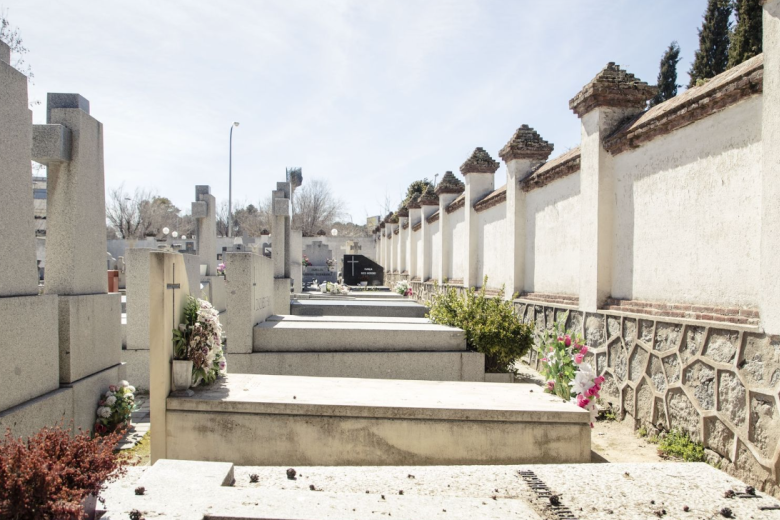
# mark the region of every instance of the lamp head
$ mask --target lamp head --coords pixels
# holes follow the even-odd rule
[[[238,127],[240,123],[236,121],[234,123],[233,121],[233,126],[236,127]]]

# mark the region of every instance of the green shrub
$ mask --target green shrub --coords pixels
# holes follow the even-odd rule
[[[533,330],[531,325],[523,324],[515,314],[513,302],[505,300],[503,287],[497,296],[491,298],[485,295],[485,287],[488,281],[486,276],[482,288],[479,292],[472,287],[460,295],[455,288],[448,288],[440,293],[436,285],[432,299],[426,303],[429,308],[428,317],[435,323],[464,329],[468,347],[473,350],[485,354],[485,371],[491,373],[504,373],[511,372],[513,363],[527,352],[533,344]]]
[[[679,459],[689,462],[701,462],[705,459],[703,445],[690,439],[689,435],[685,432],[673,429],[660,440],[658,450],[660,456]]]

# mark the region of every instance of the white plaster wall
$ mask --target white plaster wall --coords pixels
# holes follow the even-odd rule
[[[761,131],[762,97],[755,96],[719,113],[614,158],[616,205],[614,228],[612,295],[619,298],[719,305],[758,305],[760,267],[761,167],[762,162]]]
[[[432,243],[431,252],[431,277],[436,278],[439,274],[437,266],[440,266],[441,250],[441,246],[442,246],[440,225],[441,221],[439,220],[430,225],[431,235],[431,245]]]
[[[525,194],[526,202],[525,282],[524,289],[529,292],[537,292],[574,295],[579,295],[580,252],[580,172],[556,180],[543,187],[531,191]]]
[[[412,240],[414,240],[416,244],[415,248],[416,256],[412,261],[416,263],[416,277],[422,277],[422,267],[423,257],[422,234],[421,228],[416,231],[412,231],[410,226],[410,230],[412,234]]]
[[[466,246],[467,238],[466,233],[467,233],[465,221],[465,208],[461,208],[450,215],[450,220],[452,224],[452,254],[449,271],[451,279],[465,279],[466,262],[468,258]]]
[[[510,252],[508,248],[509,242],[506,238],[506,203],[501,203],[477,214],[478,224],[480,231],[477,241],[478,258],[477,265],[477,285],[482,286],[485,275],[488,276],[487,288],[499,288],[503,285],[507,285],[511,268],[509,264]]]

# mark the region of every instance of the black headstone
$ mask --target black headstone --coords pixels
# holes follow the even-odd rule
[[[384,270],[382,266],[362,255],[344,255],[343,264],[343,276],[344,284],[354,286],[360,285],[361,282],[368,282],[368,286],[382,285],[384,277]]]

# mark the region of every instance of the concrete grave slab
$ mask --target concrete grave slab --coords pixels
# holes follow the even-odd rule
[[[587,520],[626,518],[724,518],[720,512],[725,507],[731,509],[733,517],[772,520],[777,519],[779,501],[760,493],[754,498],[724,498],[725,490],[744,491],[744,483],[702,463],[640,464],[577,464],[486,466],[415,466],[351,467],[296,466],[296,480],[287,479],[285,466],[237,466],[228,468],[213,462],[214,470],[207,469],[204,462],[196,469],[190,461],[167,461],[157,470],[161,461],[149,469],[134,468],[126,478],[111,484],[103,494],[108,511],[106,519],[124,519],[133,508],[166,518],[202,518],[205,514],[214,519],[290,518],[303,519],[361,519],[377,517],[402,519],[437,518],[445,519],[504,518],[538,519],[559,518],[546,498],[538,496],[521,476],[521,472],[533,472],[559,499],[574,519]],[[201,473],[211,480],[208,487],[201,486],[198,492],[180,493],[178,483],[190,480],[199,483]],[[147,496],[136,496],[132,490],[138,485],[145,485],[153,479],[156,485],[147,487]],[[220,478],[234,477],[236,483],[231,487],[216,485]],[[250,483],[249,475],[258,476],[258,482]]]
[[[168,397],[166,416],[166,458],[189,460],[206,460],[258,465],[412,465],[586,462],[590,460],[590,414],[576,406],[541,392],[536,385],[515,385],[453,382],[409,381],[230,374],[212,387],[195,389],[193,397]]]
[[[358,322],[328,322],[272,321],[258,324],[254,328],[253,351],[260,352],[366,351],[403,351],[407,352],[432,351],[466,351],[465,333],[459,329],[433,324],[384,323]]]
[[[271,315],[265,320],[268,322],[281,322],[322,323],[322,322],[331,323],[376,323],[399,324],[424,325],[432,323],[428,318],[400,317],[376,317],[354,316],[311,316],[289,315]]]
[[[244,354],[229,353],[227,357],[229,370],[233,373],[306,376],[319,377],[350,377],[387,379],[445,381],[467,381],[482,382],[488,374],[484,372],[485,362],[483,354],[469,351],[443,352],[404,352],[268,352]]]
[[[428,308],[415,302],[407,300],[394,301],[350,300],[333,299],[327,300],[310,299],[304,300],[300,299],[291,301],[290,306],[290,314],[305,316],[366,316],[389,317],[409,317],[424,318]]]

